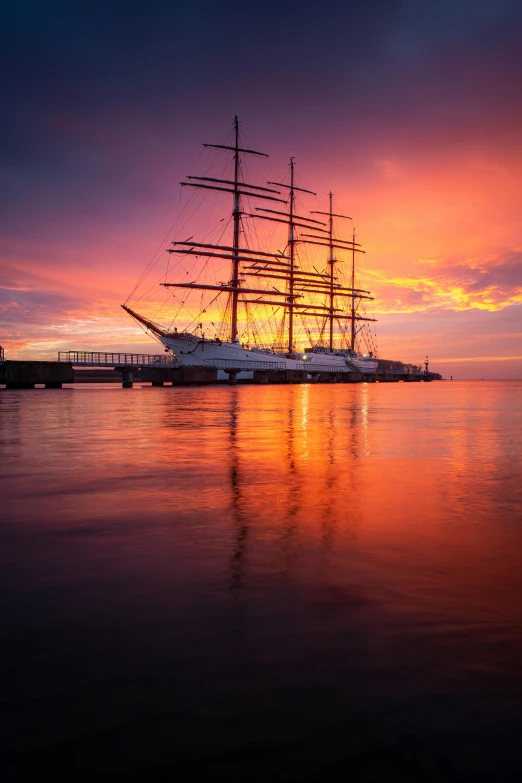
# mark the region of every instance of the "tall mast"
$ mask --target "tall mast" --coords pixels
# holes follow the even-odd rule
[[[294,184],[294,158],[290,157],[290,189],[289,212],[289,255],[290,259],[289,278],[289,301],[293,303],[294,284],[295,256],[294,218],[294,201],[295,197]],[[293,332],[294,328],[294,308],[289,308],[288,352],[292,354],[294,338]]]
[[[253,253],[252,249],[240,248],[239,241],[242,211],[241,206],[241,196],[251,197],[286,203],[285,199],[267,193],[281,195],[280,191],[247,183],[240,180],[240,153],[265,157],[269,156],[265,153],[239,147],[239,122],[237,114],[234,119],[235,137],[234,146],[219,144],[204,144],[203,147],[232,151],[234,155],[234,180],[203,176],[188,176],[189,181],[179,183],[184,186],[233,194],[233,235],[232,246],[195,243],[188,241],[176,242],[172,244],[186,246],[188,250],[180,249],[169,249],[168,253],[181,253],[206,256],[210,258],[231,258],[231,275],[228,285],[216,286],[195,285],[191,283],[173,286],[189,288],[197,287],[202,290],[219,290],[228,292],[231,296],[231,324],[230,337],[231,341],[237,340],[238,330],[238,307],[239,297],[242,292],[240,276],[240,265],[242,261],[251,261],[244,254]],[[281,254],[260,254],[273,256],[277,259]],[[229,251],[215,253],[207,250]]]
[[[295,228],[303,228],[309,231],[313,230],[326,233],[326,229],[321,228],[325,223],[299,215],[295,215],[295,191],[316,195],[315,192],[295,186],[294,171],[294,157],[290,157],[290,184],[269,181],[268,184],[289,189],[289,212],[285,213],[256,207],[257,211],[268,212],[272,214],[256,216],[265,220],[288,224],[289,228],[289,235],[288,244],[289,252],[288,257],[289,261],[288,270],[288,294],[287,298],[288,316],[288,353],[293,353],[294,347],[294,328],[295,284],[300,281],[295,276],[297,270],[295,260],[295,246],[297,242]],[[272,217],[272,215],[281,215],[281,217]]]
[[[351,285],[352,289],[351,322],[351,348],[353,352],[355,348],[355,289],[355,229],[354,227],[352,239],[353,240],[352,249],[352,266]]]
[[[234,290],[231,293],[232,300],[231,315],[231,341],[233,342],[237,337],[237,322],[238,302],[239,292],[238,288],[240,283],[239,276],[239,239],[241,212],[240,207],[239,172],[240,163],[239,150],[239,122],[237,114],[234,119],[235,132],[234,173],[234,186],[233,229],[232,272],[230,283]]]
[[[329,197],[329,255],[330,277],[330,294],[329,335],[329,349],[333,350],[333,322],[334,318],[333,314],[334,310],[334,269],[333,228],[333,194],[330,190]]]
[[[333,351],[334,334],[333,336],[334,318],[334,314],[335,310],[334,305],[334,298],[339,292],[339,286],[334,284],[335,278],[334,272],[336,260],[334,257],[334,248],[343,250],[352,248],[353,255],[357,252],[365,252],[360,250],[356,251],[353,242],[340,239],[334,239],[333,231],[334,217],[350,220],[353,218],[333,212],[333,194],[331,190],[329,193],[329,212],[322,212],[313,210],[311,214],[319,214],[327,216],[329,220],[328,239],[324,237],[315,235],[303,235],[314,239],[307,239],[309,243],[330,248],[328,260],[329,270],[329,313],[328,317],[329,323],[329,349]],[[352,304],[353,302],[353,290],[352,292]]]

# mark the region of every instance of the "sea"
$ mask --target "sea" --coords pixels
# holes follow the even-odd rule
[[[170,388],[87,383],[59,390],[0,391],[1,733],[2,780],[171,781],[502,781],[520,779],[522,708],[522,381],[440,381],[428,383],[253,385]]]

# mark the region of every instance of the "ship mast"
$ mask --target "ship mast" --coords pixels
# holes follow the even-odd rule
[[[319,227],[325,223],[302,216],[295,215],[295,197],[296,191],[316,195],[313,191],[295,186],[295,168],[294,157],[290,157],[290,185],[278,182],[268,182],[268,184],[289,189],[289,209],[287,214],[267,209],[256,207],[257,211],[267,212],[283,216],[278,218],[262,215],[256,216],[264,219],[288,224],[289,228],[288,240],[289,266],[287,271],[288,293],[287,307],[288,311],[288,354],[294,354],[294,311],[296,274],[295,247],[297,242],[295,228],[304,228],[308,230],[324,231]],[[296,219],[305,223],[296,222]],[[311,224],[316,224],[317,228]]]
[[[290,157],[290,188],[289,211],[289,241],[288,239],[289,249],[290,264],[289,273],[289,301],[293,302],[294,284],[295,257],[294,222],[294,201],[295,197],[294,182],[294,157]],[[294,344],[294,337],[293,333],[294,327],[294,308],[289,308],[289,312],[288,317],[289,321],[288,338],[288,353],[292,355]]]
[[[191,182],[181,182],[180,185],[229,193],[233,194],[233,237],[231,246],[207,244],[187,241],[171,243],[175,246],[183,246],[182,250],[175,247],[168,250],[169,253],[180,253],[186,255],[205,256],[209,258],[231,258],[231,272],[228,284],[217,286],[192,283],[161,283],[167,287],[193,288],[203,290],[219,290],[230,293],[231,303],[231,318],[230,339],[232,343],[238,340],[238,304],[240,293],[265,293],[261,291],[241,288],[240,265],[242,261],[253,261],[257,260],[244,255],[251,253],[255,255],[256,251],[239,247],[242,211],[241,196],[247,196],[286,203],[286,199],[276,197],[281,195],[280,191],[247,183],[240,180],[241,164],[241,154],[270,157],[265,153],[239,147],[239,120],[236,114],[234,118],[234,146],[215,144],[206,144],[202,146],[222,150],[231,150],[234,154],[234,180],[227,180],[219,178],[190,176],[186,178]],[[259,253],[259,255],[273,257],[272,264],[279,264],[284,257],[280,254]]]
[[[334,322],[333,318],[334,298],[334,262],[333,235],[333,194],[330,190],[329,195],[329,239],[330,243],[329,254],[330,282],[330,306],[331,312],[329,320],[329,349],[333,350],[333,330]]]
[[[231,294],[232,303],[231,310],[231,342],[235,342],[238,333],[237,324],[237,317],[240,279],[239,278],[239,239],[241,212],[239,182],[239,169],[240,165],[239,148],[239,122],[237,114],[234,119],[235,133],[234,172],[234,196],[233,219],[233,235],[232,266],[231,285],[234,289]]]
[[[355,281],[355,227],[353,230],[352,238],[353,242],[352,247],[352,266],[351,285],[353,293],[352,293],[351,316],[351,341],[350,346],[352,351],[356,350],[355,349]]]
[[[353,258],[355,255],[355,245],[351,242],[344,240],[334,240],[334,217],[350,220],[353,218],[347,216],[333,213],[333,194],[331,190],[329,193],[329,209],[328,213],[312,211],[313,214],[318,214],[327,215],[329,220],[329,235],[328,240],[329,255],[328,259],[330,288],[329,293],[329,313],[328,317],[329,325],[329,351],[333,350],[334,344],[334,318],[336,317],[334,305],[337,285],[335,287],[335,265],[338,261],[334,257],[334,248],[342,249],[346,249],[351,246]],[[352,276],[351,296],[352,302],[352,325],[354,322],[353,314],[354,290],[354,281]],[[316,236],[315,239],[323,239]],[[312,244],[320,244],[318,241]]]

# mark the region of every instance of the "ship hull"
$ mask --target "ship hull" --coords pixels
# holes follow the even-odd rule
[[[239,344],[201,339],[183,332],[175,336],[171,334],[159,337],[160,341],[177,357],[180,364],[193,366],[212,365],[224,370],[229,363],[230,369],[244,369],[250,372],[257,369],[294,370],[313,372],[327,371],[332,372],[359,372],[367,374],[375,374],[379,363],[375,360],[335,354],[334,352],[309,353],[298,358],[293,358],[274,352],[248,349]]]

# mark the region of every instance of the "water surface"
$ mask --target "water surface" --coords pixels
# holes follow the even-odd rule
[[[232,779],[255,780],[506,780],[520,772],[518,741],[522,688],[522,382],[441,382],[416,384],[256,386],[185,388],[82,386],[63,390],[0,391],[2,621],[0,626],[2,669],[2,760],[11,778],[46,769],[72,780]]]

